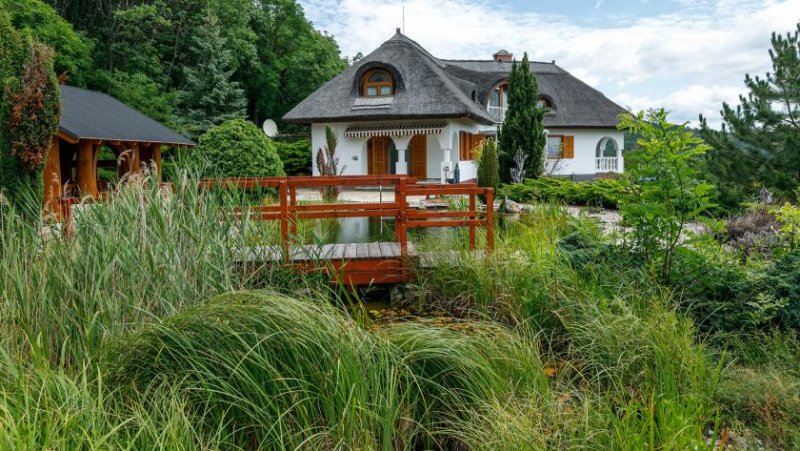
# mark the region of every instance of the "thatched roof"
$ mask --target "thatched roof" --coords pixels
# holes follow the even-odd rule
[[[373,52],[351,66],[309,96],[283,117],[285,121],[292,123],[336,122],[347,121],[375,121],[397,119],[456,118],[465,117],[487,125],[495,123],[486,108],[492,89],[508,77],[512,63],[496,61],[441,60],[435,57],[398,30],[395,35]],[[616,127],[618,114],[625,111],[606,97],[553,63],[532,62],[531,67],[539,83],[540,93],[555,106],[545,117],[545,125],[549,127]],[[395,95],[390,98],[365,99],[359,96],[359,83],[362,76],[368,69],[382,67],[392,72],[397,84]]]
[[[59,131],[75,139],[170,144],[168,145],[193,146],[194,142],[112,97],[106,94],[70,86],[62,85],[60,89],[62,106]]]

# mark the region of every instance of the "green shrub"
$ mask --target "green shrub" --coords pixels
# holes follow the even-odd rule
[[[260,129],[250,122],[242,119],[233,119],[214,127],[200,137],[197,147],[193,150],[195,157],[201,161],[203,175],[211,177],[258,177],[281,176],[285,174],[282,162],[273,143]]]
[[[755,332],[772,326],[800,332],[800,252],[789,253],[774,261],[740,264],[734,259],[720,255],[710,255],[696,249],[682,248],[676,252],[674,266],[671,273],[672,285],[681,296],[680,307],[692,315],[700,329],[708,333],[731,332]]]
[[[757,367],[735,367],[725,373],[720,383],[717,399],[725,419],[729,422],[730,428],[736,431],[740,429],[753,430],[766,439],[769,446],[775,449],[800,449],[800,375],[766,365]],[[753,445],[753,449],[760,448]]]
[[[479,186],[483,187],[492,188],[496,191],[499,185],[499,174],[497,146],[496,142],[490,138],[484,141],[480,152],[480,158],[478,166],[477,182]]]
[[[543,177],[536,179],[528,179],[520,184],[511,184],[503,186],[501,190],[501,195],[506,196],[510,199],[519,202],[551,202],[611,208],[617,208],[620,200],[625,191],[625,183],[616,179],[599,179],[592,181],[578,182],[559,177]]]
[[[273,141],[278,154],[283,163],[286,175],[293,176],[306,176],[312,174],[311,147],[310,141],[306,139],[292,140],[277,138]]]

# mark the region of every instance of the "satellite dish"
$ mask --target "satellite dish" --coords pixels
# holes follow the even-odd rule
[[[264,132],[268,137],[273,138],[278,135],[278,131],[277,124],[272,119],[268,119],[263,122],[262,128]]]

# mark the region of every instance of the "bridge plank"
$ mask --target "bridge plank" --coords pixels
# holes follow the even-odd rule
[[[345,243],[344,246],[345,246],[344,251],[344,259],[348,260],[351,259],[356,259],[357,257],[356,249],[357,249],[355,244],[353,243]]]
[[[382,258],[382,254],[381,250],[380,243],[376,242],[372,242],[368,244],[370,258]]]

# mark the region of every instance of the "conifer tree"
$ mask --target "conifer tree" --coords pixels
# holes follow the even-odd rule
[[[545,110],[536,106],[538,95],[538,86],[535,76],[531,73],[527,52],[520,63],[514,62],[508,82],[508,107],[499,137],[500,156],[499,154],[501,181],[510,181],[510,172],[514,164],[514,156],[520,148],[527,155],[525,173],[528,178],[537,178],[543,173],[545,138],[543,120]]]
[[[480,153],[480,157],[477,176],[478,186],[492,188],[496,190],[499,185],[499,173],[498,164],[497,143],[492,139],[486,139],[483,144]]]
[[[246,99],[244,90],[238,82],[232,81],[232,76],[236,70],[231,51],[226,47],[227,40],[222,36],[219,20],[211,15],[207,15],[203,28],[194,39],[193,50],[196,54],[198,62],[197,66],[185,68],[186,84],[178,96],[180,122],[187,133],[196,138],[207,130],[228,120],[245,117]]]
[[[702,136],[714,149],[706,154],[706,171],[708,178],[718,187],[723,207],[734,208],[753,198],[761,188],[766,188],[785,198],[797,199],[796,191],[800,185],[800,22],[795,32],[784,36],[773,33],[770,53],[773,69],[763,77],[746,75],[745,84],[749,91],[747,95],[740,96],[740,104],[734,108],[725,102],[722,109],[723,127],[721,132],[709,128],[705,118],[701,116]]]

